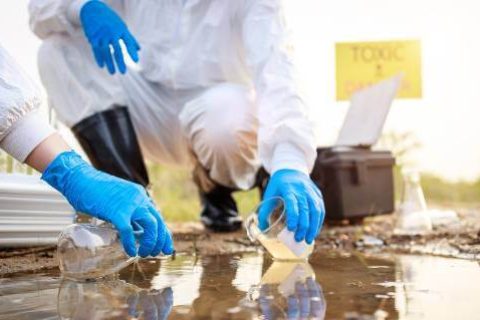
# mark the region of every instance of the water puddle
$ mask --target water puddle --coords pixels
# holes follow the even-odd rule
[[[375,257],[356,254],[341,254],[327,253],[315,256],[310,264],[273,262],[261,253],[251,253],[226,256],[204,257],[178,256],[173,260],[155,260],[143,261],[122,271],[118,277],[96,282],[74,282],[61,280],[55,271],[36,274],[21,274],[8,278],[0,279],[0,319],[202,319],[306,319],[474,319],[480,317],[480,305],[477,301],[480,293],[480,267],[478,262],[444,258],[408,255]]]

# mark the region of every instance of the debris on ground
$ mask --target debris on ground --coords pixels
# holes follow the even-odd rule
[[[357,221],[353,224],[346,222],[326,225],[317,240],[314,255],[324,250],[335,250],[340,252],[359,251],[369,253],[395,252],[417,254],[424,254],[467,259],[475,259],[480,260],[480,208],[467,210],[458,210],[458,215],[460,222],[450,226],[442,225],[436,226],[431,234],[420,236],[399,236],[393,234],[394,222],[394,215],[383,215],[367,218],[361,222]],[[257,246],[251,243],[243,230],[233,233],[223,233],[217,234],[206,231],[200,223],[173,223],[169,225],[174,235],[174,239],[177,252],[193,254],[200,254],[206,256],[228,254],[258,250]],[[57,267],[55,246],[21,249],[3,249],[0,253],[0,276],[18,272],[35,271]]]
[[[432,232],[427,235],[397,235],[393,234],[394,224],[394,215],[383,215],[367,218],[362,223],[354,225],[343,225],[326,227],[317,241],[316,250],[326,249],[349,250],[355,249],[361,251],[394,252],[416,254],[425,254],[448,257],[480,260],[480,209],[458,210],[459,222],[449,225],[437,225]]]

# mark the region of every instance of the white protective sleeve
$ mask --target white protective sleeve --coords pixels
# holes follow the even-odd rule
[[[282,13],[282,7],[279,0],[247,0],[243,13],[243,38],[247,56],[247,63],[253,77],[257,97],[259,120],[259,131],[258,135],[259,149],[259,156],[266,169],[271,173],[281,169],[296,169],[308,174],[312,170],[316,155],[313,125],[308,119],[306,107],[297,89],[294,77],[294,68],[291,58],[288,53],[288,35]]]
[[[40,94],[38,89],[35,85],[15,62],[13,58],[0,46],[0,148],[4,150],[22,163],[35,147],[42,141],[54,132],[54,129],[38,116],[37,111],[40,104]]]
[[[80,25],[79,16],[80,9],[87,0],[30,0],[28,7],[30,18],[29,22],[32,30],[39,38],[44,39],[53,34],[60,33],[66,33],[72,35],[78,30]]]

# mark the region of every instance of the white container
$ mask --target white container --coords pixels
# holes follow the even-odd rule
[[[10,174],[0,173],[0,247],[13,247],[43,245],[56,244],[57,238],[60,232],[74,221],[75,215],[75,211],[61,194],[41,180],[39,176],[32,176],[21,174]]]

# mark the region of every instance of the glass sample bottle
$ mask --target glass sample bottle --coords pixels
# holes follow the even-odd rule
[[[432,223],[427,211],[427,207],[423,191],[420,184],[420,180],[418,172],[413,170],[403,171],[403,190],[401,202],[396,215],[396,223],[394,233],[400,235],[407,235],[426,234],[432,230]]]
[[[66,278],[79,280],[94,279],[102,277],[117,272],[138,259],[138,257],[130,257],[125,253],[120,241],[118,232],[109,224],[98,225],[84,224],[73,224],[63,230],[58,240],[57,247],[57,254],[62,275]]]
[[[294,238],[294,233],[288,230],[286,226],[285,207],[284,200],[279,197],[273,197],[260,203],[256,210],[248,217],[245,225],[248,236],[252,242],[258,241],[270,254],[274,260],[290,261],[297,260],[307,260],[312,252],[314,247],[313,243],[309,245],[304,241],[296,242]],[[258,226],[258,213],[263,210],[269,211],[269,227],[265,230],[260,230]]]

